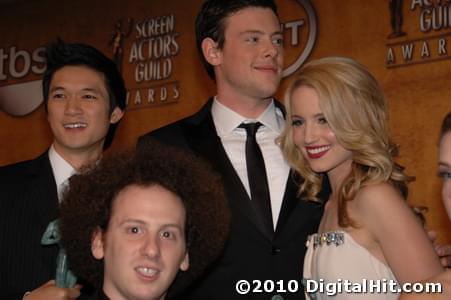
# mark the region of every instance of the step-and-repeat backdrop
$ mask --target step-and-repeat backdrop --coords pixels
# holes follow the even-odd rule
[[[214,83],[208,78],[199,60],[194,40],[194,19],[203,0],[132,1],[118,0],[84,0],[74,1],[42,0],[38,1],[5,1],[0,7],[0,165],[35,157],[47,149],[52,140],[46,119],[40,88],[43,66],[43,46],[58,37],[68,42],[83,42],[93,45],[115,60],[120,67],[128,90],[126,115],[121,123],[110,152],[132,147],[141,134],[196,112],[215,91]],[[451,227],[440,200],[440,181],[436,174],[437,139],[440,123],[446,113],[451,110],[451,56],[451,2],[435,0],[277,0],[286,44],[286,58],[283,83],[276,97],[280,100],[290,78],[305,61],[331,55],[349,56],[366,65],[380,82],[389,101],[392,135],[401,148],[399,161],[416,180],[410,187],[409,203],[429,207],[426,215],[428,227],[437,231],[441,241],[451,242]]]

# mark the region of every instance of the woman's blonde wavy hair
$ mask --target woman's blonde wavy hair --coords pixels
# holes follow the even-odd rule
[[[353,161],[350,174],[346,177],[338,191],[338,211],[339,223],[340,227],[357,226],[353,220],[349,218],[346,208],[347,202],[353,200],[360,189],[366,186],[384,182],[388,182],[400,190],[404,197],[408,196],[406,182],[414,179],[403,174],[403,168],[395,163],[393,158],[397,153],[397,146],[391,142],[388,132],[388,121],[386,100],[377,82],[364,66],[352,59],[343,57],[328,57],[309,62],[301,68],[285,93],[285,104],[287,112],[285,129],[279,139],[284,156],[288,162],[304,179],[300,186],[299,193],[304,193],[307,199],[318,201],[317,195],[321,189],[324,174],[315,173],[294,143],[293,136],[291,105],[292,96],[295,90],[303,86],[313,88],[318,94],[320,107],[330,127],[335,134],[338,142],[347,150],[351,152]]]

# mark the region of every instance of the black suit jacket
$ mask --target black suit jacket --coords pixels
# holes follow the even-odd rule
[[[303,260],[305,252],[305,243],[308,235],[316,232],[322,212],[322,206],[315,203],[305,201],[296,196],[298,187],[293,174],[289,176],[275,233],[272,239],[266,235],[257,220],[248,195],[228,157],[216,132],[211,113],[212,99],[198,112],[192,116],[146,134],[138,140],[138,151],[152,151],[151,144],[155,140],[193,152],[210,163],[217,172],[222,175],[229,206],[231,210],[232,218],[230,235],[222,256],[206,275],[191,289],[181,298],[189,299],[269,299],[273,296],[279,294],[285,299],[299,299],[305,297],[300,289],[298,293],[285,293],[279,290],[287,289],[288,280],[297,280],[299,284],[302,277]],[[236,282],[242,279],[249,280],[251,284],[251,289],[256,288],[263,290],[262,286],[258,287],[252,280],[273,280],[275,284],[275,290],[270,293],[252,292],[244,296],[238,294],[235,289]],[[280,287],[276,284],[278,280],[284,280]]]
[[[0,168],[0,294],[1,299],[21,299],[25,292],[32,290],[55,277],[56,258],[58,250],[57,245],[45,246],[40,246],[40,240],[49,222],[57,218],[58,202],[56,185],[47,151],[44,154],[33,160],[18,163]]]

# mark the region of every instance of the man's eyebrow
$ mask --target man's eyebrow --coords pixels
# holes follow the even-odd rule
[[[50,91],[60,90],[64,90],[65,88],[61,86],[55,86],[49,89],[51,90],[48,91],[52,92]]]
[[[138,219],[126,219],[121,222],[120,221],[121,226],[123,224],[130,223],[134,223],[145,224],[147,223],[143,221]]]
[[[86,87],[81,89],[83,91],[98,93],[100,92],[99,89],[92,87]],[[62,86],[55,86],[51,88],[50,87],[49,91],[52,92],[56,90],[66,90],[66,88]]]
[[[81,90],[84,91],[98,93],[100,92],[99,89],[95,88],[88,87],[84,88]]]
[[[240,35],[251,34],[264,34],[264,32],[259,30],[246,30],[241,32],[240,31]]]
[[[120,224],[135,223],[143,225],[145,225],[148,223],[144,221],[139,219],[135,219],[131,218],[132,219],[127,219],[123,220]],[[159,226],[163,228],[171,227],[178,228],[178,229],[182,229],[182,226],[178,225],[180,224],[172,223],[163,223],[163,224]]]
[[[165,228],[175,228],[181,231],[182,231],[182,226],[179,225],[179,224],[167,223],[169,224],[164,224],[160,227]]]
[[[260,30],[256,30],[250,29],[251,30],[247,30],[240,32],[240,35],[249,34],[256,34],[263,35],[266,33]],[[281,31],[276,31],[270,34],[271,36],[278,35],[283,35],[283,32]]]

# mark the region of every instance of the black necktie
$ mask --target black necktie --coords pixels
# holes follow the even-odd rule
[[[252,203],[257,212],[257,213],[261,220],[264,229],[268,235],[272,236],[274,232],[269,191],[264,159],[261,150],[256,140],[256,133],[258,129],[262,124],[258,122],[256,123],[243,123],[238,127],[246,129],[247,135],[245,150],[246,154],[246,163],[251,196]]]

